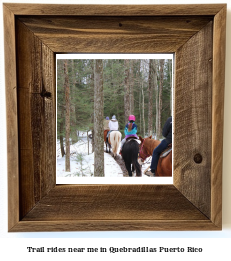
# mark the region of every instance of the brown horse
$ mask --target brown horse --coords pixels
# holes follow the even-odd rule
[[[157,169],[155,173],[155,176],[163,176],[167,177],[172,176],[172,149],[165,157],[163,154],[163,152],[160,156],[158,163]],[[152,156],[153,152],[153,151],[160,143],[160,141],[152,139],[151,136],[147,138],[143,139],[140,135],[139,138],[141,142],[139,156],[143,162],[147,157]]]
[[[109,134],[108,141],[106,141],[106,137],[107,137],[108,130],[104,130],[104,141],[106,145],[106,150],[107,154],[109,152],[110,154],[110,150],[112,147],[113,157],[116,157],[117,153],[121,140],[121,136],[122,136],[120,132],[118,131],[113,131]],[[109,147],[109,151],[108,152],[107,147]]]

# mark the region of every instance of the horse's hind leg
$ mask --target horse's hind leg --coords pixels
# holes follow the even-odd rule
[[[107,141],[106,144],[106,153],[110,153],[110,149],[111,147],[109,143]]]
[[[130,163],[126,163],[125,165],[128,172],[129,177],[132,177],[131,164]]]

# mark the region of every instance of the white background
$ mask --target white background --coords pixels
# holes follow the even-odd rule
[[[227,35],[226,48],[226,74],[225,97],[225,113],[223,163],[223,231],[214,231],[200,232],[202,231],[162,232],[148,231],[116,232],[76,232],[24,233],[7,233],[7,173],[6,132],[4,66],[3,28],[2,7],[3,0],[1,3],[0,9],[1,15],[0,24],[0,111],[0,143],[1,145],[0,152],[0,256],[1,260],[11,260],[15,258],[18,260],[37,260],[55,258],[55,260],[63,260],[63,258],[68,258],[68,260],[76,260],[81,258],[88,259],[112,260],[136,258],[144,258],[147,260],[163,259],[180,260],[202,260],[206,259],[213,260],[224,257],[223,260],[230,260],[231,226],[231,210],[230,206],[231,192],[231,137],[230,133],[231,127],[230,117],[231,105],[231,76],[230,72],[231,64],[231,1],[214,0],[194,1],[164,1],[166,0],[158,1],[128,1],[124,0],[120,1],[67,1],[49,1],[39,0],[38,3],[89,4],[191,4],[214,3],[228,3],[226,37]],[[153,248],[166,247],[183,247],[181,248],[193,247],[204,248],[202,253],[130,253],[58,253],[29,253],[26,248],[29,247],[58,247],[62,248],[75,247],[92,247],[96,248],[103,247],[107,248],[112,247],[149,247]],[[6,0],[3,2],[36,3],[35,1],[10,1]]]

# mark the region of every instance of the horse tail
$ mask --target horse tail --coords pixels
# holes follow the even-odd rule
[[[113,152],[114,156],[116,156],[119,146],[121,139],[121,133],[118,131],[114,131],[114,134],[112,138],[113,142]]]
[[[116,131],[114,138],[114,152],[113,150],[114,156],[117,154],[118,147],[118,143],[119,144],[117,140],[119,140],[117,138],[118,134]]]
[[[136,173],[136,176],[139,177],[141,176],[141,168],[140,164],[139,164],[137,159],[133,161],[133,165],[135,169]]]
[[[133,165],[136,171],[136,175],[137,177],[141,177],[141,167],[138,161],[137,162],[137,158],[133,163]]]
[[[117,138],[116,147],[115,152],[117,152],[121,141],[121,134],[118,130],[117,135],[118,136],[114,138]]]

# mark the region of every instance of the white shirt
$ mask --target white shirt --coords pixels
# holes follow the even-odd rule
[[[116,120],[111,120],[109,123],[109,129],[112,130],[118,130],[118,121]]]

